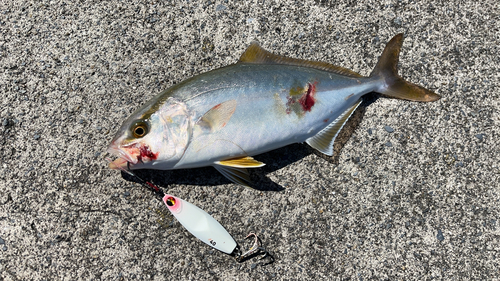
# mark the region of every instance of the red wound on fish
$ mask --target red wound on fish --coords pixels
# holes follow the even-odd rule
[[[293,112],[300,117],[304,116],[305,112],[310,112],[316,101],[315,97],[316,91],[316,86],[317,82],[312,83],[307,83],[307,86],[303,88],[299,87],[290,89],[290,95],[285,98],[287,98],[286,107],[286,113],[289,114]]]
[[[314,106],[316,100],[314,99],[314,95],[316,91],[316,88],[314,84],[308,83],[308,85],[307,92],[301,96],[302,97],[298,100],[301,105],[303,110],[305,111],[309,111],[310,112],[312,107]]]
[[[150,160],[156,160],[159,154],[160,153],[153,153],[148,146],[141,146],[139,147],[140,155],[136,158],[138,158],[138,161],[143,162],[143,158],[146,158]]]

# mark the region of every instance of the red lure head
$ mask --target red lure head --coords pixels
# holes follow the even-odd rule
[[[164,198],[163,196],[163,201],[166,205],[172,212],[177,213],[177,214],[181,212],[181,208],[182,204],[181,203],[181,199],[175,197],[167,194],[165,194]]]

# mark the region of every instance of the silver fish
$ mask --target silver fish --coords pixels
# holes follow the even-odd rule
[[[335,137],[360,103],[363,95],[374,91],[388,97],[425,102],[438,100],[440,96],[426,89],[403,80],[397,73],[397,65],[404,34],[398,34],[388,43],[370,76],[365,77],[353,71],[326,63],[296,59],[273,54],[261,48],[255,42],[244,52],[238,63],[195,76],[167,89],[143,105],[125,121],[110,144],[108,151],[120,158],[110,163],[110,168],[127,167],[134,169],[153,169],[166,170],[213,166],[230,180],[243,185],[249,185],[248,168],[262,167],[264,163],[254,160],[252,156],[295,143],[305,142],[325,155],[332,155]]]

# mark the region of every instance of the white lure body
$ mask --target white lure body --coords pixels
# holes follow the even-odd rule
[[[189,232],[202,241],[212,247],[227,254],[231,254],[237,245],[235,241],[222,225],[206,212],[198,207],[186,201],[171,195],[166,194],[163,198],[163,201],[174,216]]]

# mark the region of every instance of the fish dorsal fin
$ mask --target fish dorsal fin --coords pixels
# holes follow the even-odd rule
[[[361,99],[357,103],[352,106],[342,113],[339,117],[318,133],[312,137],[308,138],[305,142],[315,149],[326,155],[331,156],[333,155],[333,145],[336,138],[338,134],[349,118],[359,105],[361,103]]]
[[[214,163],[214,166],[220,173],[233,182],[248,187],[251,185],[249,174],[246,168],[256,168],[264,166],[265,164],[256,160],[249,156],[241,157],[218,161]]]
[[[265,163],[260,162],[249,156],[245,156],[247,157],[232,158],[232,159],[218,161],[214,163],[216,164],[224,166],[228,166],[236,168],[257,168],[261,167],[265,165]]]
[[[338,66],[333,65],[325,62],[313,61],[291,58],[279,55],[274,54],[260,47],[258,43],[253,42],[245,51],[240,57],[239,62],[243,63],[258,64],[276,64],[289,65],[313,68],[316,69],[335,73],[351,77],[363,77],[363,76],[351,70]]]
[[[219,104],[213,107],[208,111],[196,122],[195,126],[199,126],[203,131],[215,132],[223,128],[229,121],[231,117],[235,111],[237,103],[236,100],[229,100]]]

